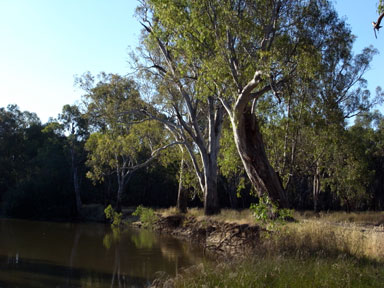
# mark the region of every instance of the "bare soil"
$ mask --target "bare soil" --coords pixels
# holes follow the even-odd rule
[[[154,228],[154,229],[160,233],[166,233],[174,236],[178,238],[182,238],[186,240],[197,242],[202,245],[205,250],[216,253],[234,256],[246,255],[246,253],[252,251],[257,244],[260,236],[260,227],[255,225],[246,224],[226,223],[216,221],[211,219],[197,220],[195,216],[174,215],[168,216],[160,216]]]

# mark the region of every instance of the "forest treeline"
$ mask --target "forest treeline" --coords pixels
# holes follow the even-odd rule
[[[0,190],[2,213],[11,216],[41,218],[69,218],[79,214],[84,203],[113,204],[118,211],[123,205],[176,206],[183,212],[188,205],[203,205],[206,216],[217,213],[221,207],[246,208],[259,197],[267,196],[281,208],[328,210],[383,209],[384,203],[384,131],[384,116],[376,110],[383,98],[383,91],[378,87],[375,95],[370,95],[364,75],[377,51],[370,46],[355,56],[352,51],[354,37],[346,23],[338,17],[331,4],[326,1],[182,1],[167,1],[148,0],[140,2],[136,13],[143,27],[140,47],[131,53],[133,72],[130,76],[102,73],[98,75],[87,73],[77,78],[75,84],[85,92],[80,105],[66,105],[58,116],[42,124],[36,115],[12,105],[0,109]]]

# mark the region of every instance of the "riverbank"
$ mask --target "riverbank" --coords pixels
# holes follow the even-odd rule
[[[263,256],[253,255],[243,259],[226,261],[222,260],[212,264],[204,264],[196,265],[181,271],[176,277],[172,278],[163,277],[155,280],[152,284],[152,288],[168,287],[183,288],[202,287],[207,288],[212,287],[251,288],[317,288],[321,287],[328,288],[363,287],[382,288],[384,284],[384,279],[383,266],[375,263],[361,261],[348,257],[343,257],[333,258],[327,257],[275,255]]]
[[[191,208],[187,214],[177,214],[174,209],[165,209],[156,211],[158,219],[152,227],[160,233],[166,233],[177,237],[199,242],[204,248],[226,255],[237,255],[241,252],[247,252],[262,248],[286,253],[290,251],[305,251],[338,254],[342,253],[361,258],[384,262],[384,212],[371,212],[349,213],[338,212],[328,213],[295,212],[293,221],[287,222],[275,222],[269,223],[257,222],[249,210],[240,211],[230,210],[223,210],[221,214],[209,217],[202,215],[202,210]]]
[[[170,234],[176,237],[198,242],[203,249],[215,254],[218,260],[210,264],[202,264],[186,269],[173,278],[161,277],[154,282],[152,287],[341,287],[384,287],[384,230],[383,213],[352,213],[314,214],[310,212],[295,215],[296,222],[275,225],[272,229],[267,229],[266,225],[255,222],[247,211],[243,212],[224,211],[223,215],[208,217],[202,216],[200,212],[192,210],[186,215],[179,215],[169,210],[160,210],[157,214],[159,218],[153,228],[160,233]]]
[[[161,216],[155,225],[154,229],[160,233],[164,233],[169,234],[175,237],[199,243],[205,251],[216,254],[227,256],[237,257],[253,251],[260,240],[261,227],[254,224],[221,222],[214,219],[208,218],[201,220],[192,215],[181,215],[176,215]]]

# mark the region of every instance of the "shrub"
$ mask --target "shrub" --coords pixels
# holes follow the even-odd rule
[[[293,210],[285,209],[279,209],[272,201],[268,196],[264,196],[259,198],[259,203],[257,204],[253,203],[250,205],[250,209],[257,220],[262,222],[262,223],[267,225],[267,229],[273,230],[275,222],[283,223],[289,219],[293,219]]]
[[[134,216],[139,216],[142,223],[143,227],[147,228],[151,228],[155,223],[158,219],[158,218],[153,209],[149,208],[146,208],[141,205],[139,205],[136,210],[136,211],[131,214]]]
[[[120,225],[122,221],[122,213],[119,213],[114,210],[111,205],[108,205],[105,209],[104,211],[106,219],[107,219],[111,221],[111,225],[112,227],[116,227],[120,226]]]

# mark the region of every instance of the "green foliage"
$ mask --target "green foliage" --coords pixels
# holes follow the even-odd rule
[[[161,123],[147,118],[146,112],[152,109],[150,105],[141,99],[137,85],[132,79],[113,74],[101,73],[99,77],[99,82],[95,83],[93,75],[87,74],[77,80],[79,84],[87,93],[84,97],[87,107],[87,117],[94,131],[87,140],[85,148],[88,153],[86,164],[90,169],[87,173],[87,177],[95,183],[104,182],[107,178],[110,182],[112,176],[116,177],[117,189],[117,209],[120,209],[122,199],[127,186],[134,172],[139,169],[148,166],[163,150],[165,146],[169,143]]]
[[[41,132],[42,126],[36,114],[25,111],[24,112],[20,111],[18,106],[14,105],[9,105],[5,108],[0,108],[0,197],[7,191],[21,182],[19,181],[29,176],[31,171],[29,165],[29,160],[35,156],[39,147],[44,142]]]
[[[17,106],[8,106],[7,110],[0,107],[0,195],[2,202],[2,211],[6,216],[39,219],[69,219],[73,214],[74,202],[70,180],[70,167],[65,147],[65,137],[56,134],[53,130],[45,128],[33,113],[20,111]]]
[[[377,12],[380,14],[380,13],[384,12],[384,1],[382,0],[380,0],[378,4]]]
[[[276,204],[272,202],[270,198],[266,195],[259,198],[259,203],[253,203],[249,206],[256,220],[263,222],[262,223],[267,225],[267,230],[274,230],[276,223],[283,223],[289,219],[293,219],[293,211],[288,209],[279,209]]]
[[[347,24],[339,18],[328,1],[274,1],[282,4],[279,17],[271,24],[273,6],[269,0],[243,1],[144,0],[140,2],[138,13],[143,23],[152,22],[153,33],[144,34],[142,49],[148,52],[143,61],[154,61],[140,68],[162,67],[164,71],[153,69],[137,69],[148,72],[145,84],[140,87],[130,78],[103,73],[95,77],[88,73],[76,80],[85,93],[86,119],[77,106],[65,105],[57,120],[42,125],[36,114],[21,110],[14,104],[0,110],[0,195],[4,213],[10,216],[41,218],[71,218],[73,211],[73,177],[69,173],[70,169],[78,171],[78,183],[84,183],[85,155],[88,151],[89,178],[97,182],[109,178],[105,186],[112,189],[117,182],[127,184],[129,176],[122,179],[112,179],[111,173],[122,175],[144,160],[174,136],[166,132],[158,122],[145,120],[137,111],[152,112],[161,106],[155,117],[175,123],[178,116],[186,120],[193,114],[202,115],[192,133],[183,140],[189,143],[200,131],[208,142],[207,97],[215,98],[214,107],[221,107],[218,97],[228,101],[231,108],[239,89],[244,87],[258,70],[275,77],[276,83],[289,73],[289,80],[276,87],[279,98],[268,92],[257,99],[256,111],[271,164],[278,172],[293,204],[308,208],[314,175],[319,177],[321,193],[329,195],[322,208],[334,208],[363,209],[369,207],[384,208],[384,200],[376,201],[383,193],[384,122],[381,114],[367,113],[384,93],[377,89],[378,98],[371,97],[366,82],[362,77],[377,51],[371,47],[366,48],[359,54],[353,56],[353,36]],[[136,196],[143,191],[150,193],[148,174],[154,183],[168,178],[171,188],[176,185],[177,164],[182,157],[181,153],[168,150],[154,167],[141,173],[132,190],[141,191],[129,196],[131,202],[150,205],[154,198]],[[229,121],[225,121],[223,127],[218,164],[221,174],[238,189],[238,194],[247,186],[241,161],[237,154]],[[261,199],[259,204],[251,207],[259,221],[267,222],[276,215],[284,215],[267,199]],[[183,178],[184,187],[199,190],[200,185],[191,161],[185,157],[186,167]],[[87,202],[96,202],[107,195],[97,196],[91,187],[81,193],[88,195]],[[165,44],[173,62],[169,66],[158,46],[158,40]],[[191,103],[186,104],[179,92],[181,86],[191,97]],[[203,167],[196,143],[191,145],[197,159],[196,166]],[[271,86],[269,77],[264,75],[257,89]],[[143,90],[153,96],[151,105],[140,96]],[[268,49],[261,49],[264,38],[274,39]],[[380,14],[384,11],[384,1],[380,0],[377,7]],[[346,120],[357,114],[356,121],[353,126]],[[265,35],[271,25],[276,28],[276,32]],[[180,115],[175,115],[174,107],[178,108]],[[188,115],[188,104],[193,108]],[[162,197],[165,205],[167,197]]]
[[[220,170],[221,174],[226,177],[232,177],[242,174],[244,170],[240,157],[239,157],[234,139],[231,125],[226,121],[223,129],[222,136],[220,139],[221,146],[220,149],[220,153],[218,163]]]
[[[119,227],[122,222],[122,214],[121,212],[119,213],[114,210],[112,206],[113,205],[108,205],[105,209],[104,211],[106,219],[107,219],[111,221],[111,226],[114,227]]]
[[[141,224],[142,222],[143,227],[147,228],[151,228],[155,224],[158,219],[158,217],[155,213],[153,209],[144,207],[141,205],[139,205],[135,211],[135,212],[132,213],[133,216],[139,216],[140,218]]]
[[[252,78],[256,71],[264,73],[254,91],[271,86],[271,80],[278,82],[283,79],[284,84],[258,97],[256,108],[267,143],[267,152],[273,166],[278,171],[284,186],[289,188],[289,193],[296,193],[293,180],[308,181],[319,170],[322,178],[330,175],[326,169],[332,161],[322,161],[328,153],[327,147],[338,138],[338,133],[330,133],[335,126],[345,128],[345,119],[357,113],[370,109],[372,105],[363,75],[377,51],[370,46],[354,57],[352,52],[354,37],[344,20],[339,18],[330,1],[278,1],[272,2],[261,0],[255,2],[221,1],[173,1],[147,0],[141,2],[137,12],[143,23],[151,27],[152,31],[143,35],[143,49],[147,51],[143,61],[150,59],[153,63],[145,63],[140,67],[147,72],[148,79],[155,83],[154,87],[168,104],[179,107],[185,105],[175,91],[181,87],[205,104],[210,95],[226,100],[230,109],[235,107],[236,97]],[[219,165],[222,174],[238,182],[241,166],[233,151],[237,154],[235,143],[227,141],[229,132],[224,131]],[[157,74],[144,67],[164,67],[168,71]],[[171,55],[171,62],[162,58],[165,52]],[[207,111],[206,107],[196,111],[201,114]],[[163,52],[158,46],[159,42],[163,43]],[[330,185],[320,185],[325,191]],[[252,98],[245,100],[250,105]]]

